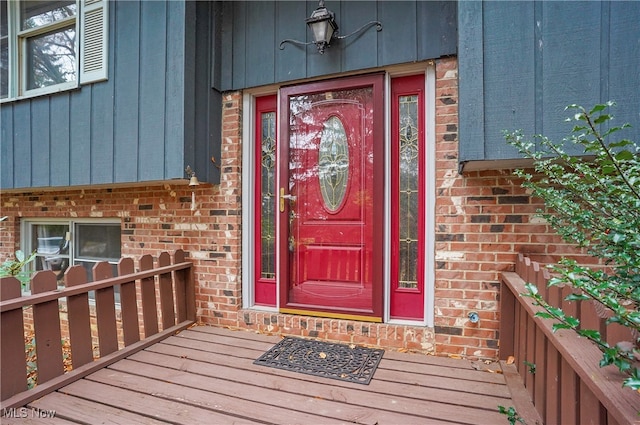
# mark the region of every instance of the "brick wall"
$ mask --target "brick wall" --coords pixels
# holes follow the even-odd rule
[[[532,216],[540,204],[525,192],[507,170],[472,172],[458,176],[458,103],[457,62],[454,57],[436,61],[436,185],[435,234],[436,240],[435,329],[285,315],[241,309],[241,287],[242,225],[241,221],[242,95],[238,92],[224,94],[221,172],[221,184],[216,186],[204,185],[195,188],[196,208],[191,208],[192,191],[184,182],[141,187],[0,194],[2,214],[10,217],[0,229],[0,262],[19,247],[19,217],[117,217],[122,221],[122,254],[137,259],[142,255],[184,249],[195,265],[197,312],[200,321],[207,324],[245,328],[268,333],[283,333],[430,352],[434,353],[493,358],[497,356],[499,318],[498,279],[500,271],[511,270],[518,251],[556,256],[570,251],[541,219]],[[467,319],[471,311],[479,313],[480,321],[474,325]]]

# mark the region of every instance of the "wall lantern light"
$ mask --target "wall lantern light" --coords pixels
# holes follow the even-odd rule
[[[330,47],[331,39],[343,39],[359,33],[375,25],[378,32],[382,30],[382,24],[378,21],[370,21],[355,31],[345,36],[337,36],[338,30],[338,26],[335,20],[335,14],[324,6],[325,0],[319,0],[319,6],[312,13],[310,17],[306,19],[306,23],[313,33],[314,41],[310,42],[303,42],[291,39],[285,39],[280,44],[280,50],[284,49],[284,44],[289,43],[303,45],[315,44],[320,54],[324,53],[325,48]]]

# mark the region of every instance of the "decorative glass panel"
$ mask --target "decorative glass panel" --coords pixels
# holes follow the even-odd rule
[[[419,153],[418,136],[418,95],[399,97],[399,139],[400,143],[399,168],[399,265],[398,287],[403,288],[417,288],[418,240],[418,160]]]
[[[276,155],[276,139],[275,128],[276,116],[275,111],[261,114],[262,133],[261,148],[261,209],[262,213],[261,218],[261,278],[275,278],[275,216],[276,200],[275,177]]]
[[[349,166],[349,153],[346,133],[343,125],[338,117],[332,116],[325,122],[319,146],[319,179],[322,196],[326,207],[330,212],[334,212],[338,210],[344,200],[347,189]]]

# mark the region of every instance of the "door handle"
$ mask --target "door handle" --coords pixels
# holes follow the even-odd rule
[[[279,201],[280,212],[284,212],[285,208],[285,199],[287,199],[291,201],[295,201],[296,200],[296,196],[288,194],[285,194],[285,189],[281,187],[280,192],[280,203]]]

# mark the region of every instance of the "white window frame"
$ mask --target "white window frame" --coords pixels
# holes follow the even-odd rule
[[[25,252],[31,252],[36,248],[30,245],[33,238],[34,225],[67,225],[69,229],[69,253],[64,255],[69,257],[69,266],[76,265],[76,261],[89,262],[100,262],[94,258],[84,258],[76,254],[77,250],[75,245],[77,240],[76,229],[76,225],[80,224],[99,225],[116,225],[121,227],[121,221],[118,219],[67,219],[45,218],[27,218],[21,220],[21,239],[20,243],[21,249]],[[122,255],[120,255],[120,258],[105,259],[110,265],[116,265]],[[28,265],[30,271],[35,271],[34,262]],[[30,287],[28,287],[25,292],[30,293]],[[121,241],[120,250],[122,254],[122,243]]]
[[[28,0],[7,0],[8,29],[8,90],[7,97],[0,99],[2,103],[75,89],[81,85],[106,80],[108,68],[108,0],[76,0],[76,16],[31,29],[25,30],[20,30],[20,3]],[[32,37],[40,35],[68,26],[72,21],[75,25],[76,36],[75,43],[76,76],[75,80],[29,90],[27,88],[27,41]]]

